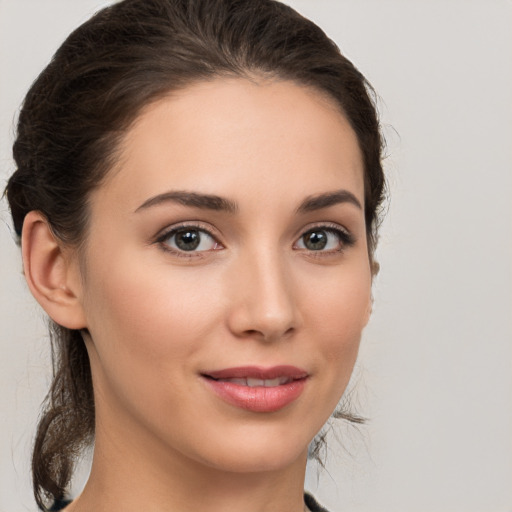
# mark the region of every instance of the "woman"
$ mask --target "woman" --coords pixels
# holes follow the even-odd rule
[[[104,9],[70,35],[27,94],[20,116],[14,153],[17,169],[6,190],[16,231],[20,235],[25,275],[31,292],[51,318],[55,375],[38,429],[33,456],[34,491],[38,505],[70,512],[120,510],[291,511],[323,509],[302,491],[309,444],[338,404],[354,367],[361,335],[371,312],[371,283],[377,267],[373,258],[383,185],[379,125],[367,82],[318,27],[282,4],[266,0],[126,0]],[[94,440],[94,456],[90,477],[81,495],[69,503],[66,498],[75,459]],[[358,422],[346,411],[336,415]]]

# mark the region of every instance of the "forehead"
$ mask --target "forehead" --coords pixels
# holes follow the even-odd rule
[[[350,187],[363,203],[363,164],[356,135],[335,101],[315,90],[289,81],[251,81],[239,78],[202,82],[173,93],[146,107],[128,131],[121,144],[118,163],[111,176],[99,191],[99,195],[116,190],[118,201],[131,202],[130,207],[135,207],[146,198],[167,189],[193,190],[220,195],[239,194],[250,186],[254,194],[274,192],[278,194],[303,194],[307,188],[310,194],[321,193],[327,188]]]

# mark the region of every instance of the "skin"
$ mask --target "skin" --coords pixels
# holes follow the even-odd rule
[[[90,199],[90,224],[85,247],[79,255],[53,239],[43,218],[33,211],[27,218],[24,234],[25,272],[33,293],[56,321],[71,328],[83,328],[92,368],[97,416],[95,452],[91,476],[82,494],[66,510],[70,512],[120,510],[124,511],[297,512],[303,510],[302,495],[308,444],[332,413],[348,383],[357,355],[361,334],[371,311],[371,277],[363,209],[346,200],[314,210],[297,212],[298,205],[315,196],[345,190],[364,206],[363,165],[355,134],[334,102],[314,90],[286,81],[220,79],[187,87],[147,107],[125,136],[117,166]],[[259,413],[241,409],[221,400],[201,381],[201,372],[245,365],[270,366],[285,364],[304,368],[309,375],[301,397],[277,412]],[[159,194],[177,191],[216,195],[236,203],[236,212],[217,211],[168,200],[140,207]],[[198,251],[178,251],[173,237],[161,238],[164,231],[183,223],[206,231]],[[313,228],[328,235],[329,245],[323,250],[308,250],[303,235]],[[345,243],[332,229],[349,233],[353,243]]]

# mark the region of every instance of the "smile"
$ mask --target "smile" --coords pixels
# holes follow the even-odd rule
[[[254,387],[274,387],[289,383],[294,379],[287,377],[277,377],[279,378],[270,379],[248,378],[217,379],[218,382],[229,382],[243,386]]]
[[[246,367],[230,368],[206,373],[201,376],[206,385],[217,397],[231,405],[248,411],[262,413],[275,412],[292,404],[302,393],[309,376],[306,371],[292,366],[277,366],[272,368]]]

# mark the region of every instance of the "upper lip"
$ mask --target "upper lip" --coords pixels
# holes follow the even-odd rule
[[[248,366],[227,368],[219,370],[205,372],[203,375],[216,379],[247,378],[255,378],[264,380],[269,379],[274,379],[280,377],[287,377],[294,380],[304,378],[308,376],[308,372],[300,368],[289,365],[281,365],[270,367]]]

